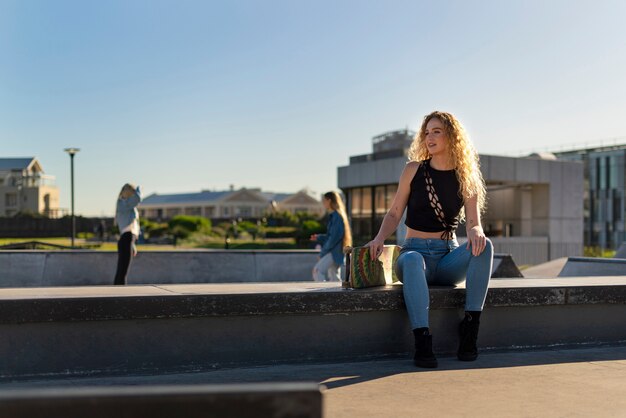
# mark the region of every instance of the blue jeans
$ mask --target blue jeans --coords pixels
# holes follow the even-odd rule
[[[400,280],[403,284],[403,294],[410,321],[413,329],[429,326],[429,285],[442,286],[454,286],[466,279],[466,294],[465,311],[482,311],[492,270],[493,260],[493,244],[487,239],[486,247],[479,256],[472,256],[471,249],[466,249],[466,245],[459,246],[456,239],[451,240],[410,238],[405,241],[396,265],[396,271]]]
[[[331,253],[328,253],[321,258],[315,265],[313,269],[313,280],[322,282],[329,281],[337,281],[341,282],[341,266],[336,264]]]

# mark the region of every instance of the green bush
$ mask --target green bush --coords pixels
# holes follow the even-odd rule
[[[584,246],[584,257],[592,257],[611,258],[615,256],[616,250],[604,249],[598,246]]]
[[[296,227],[288,226],[290,227],[265,227],[265,238],[293,238],[296,234]]]
[[[250,236],[254,240],[265,236],[265,229],[261,222],[255,223],[248,221],[242,221],[237,224],[238,229],[240,233],[239,236],[242,237],[246,235],[246,234]]]
[[[242,222],[238,222],[237,227],[238,225],[239,230],[246,231],[250,229],[256,229],[257,225],[255,223],[248,221],[240,221]]]
[[[154,222],[140,217],[140,225],[143,232],[146,237],[151,238],[156,238],[161,237],[165,235],[169,232],[169,228],[167,223],[160,223]]]
[[[211,230],[211,222],[209,219],[199,216],[179,215],[174,217],[168,222],[168,227],[173,228],[179,226],[192,232]]]
[[[297,216],[288,211],[284,211],[280,212],[272,212],[266,214],[267,225],[273,227],[281,227],[290,226],[294,227],[298,226],[299,222]]]
[[[325,228],[318,221],[314,220],[304,220],[300,225],[297,232],[296,239],[297,243],[301,246],[306,247],[310,246],[310,237],[312,234],[316,234],[325,232]]]
[[[304,222],[311,221],[319,221],[320,219],[318,216],[307,212],[297,212],[295,215],[298,224],[303,224]]]
[[[179,238],[186,238],[194,232],[210,233],[211,229],[211,222],[209,219],[199,216],[178,215],[174,217],[168,222],[168,226],[170,233]]]

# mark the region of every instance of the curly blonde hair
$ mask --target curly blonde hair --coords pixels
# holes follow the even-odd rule
[[[479,213],[484,213],[486,206],[486,192],[485,183],[480,170],[479,156],[460,122],[451,113],[435,111],[424,117],[422,124],[411,145],[408,154],[409,160],[418,162],[431,158],[425,139],[426,126],[431,119],[436,118],[443,124],[448,142],[449,159],[455,168],[456,174],[460,184],[460,195],[464,200],[476,196],[478,203]],[[461,210],[461,221],[465,218],[464,210]]]

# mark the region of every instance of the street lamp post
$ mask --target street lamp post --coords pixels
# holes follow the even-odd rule
[[[78,148],[67,148],[63,150],[70,155],[71,165],[71,217],[72,229],[71,242],[71,246],[74,247],[74,242],[76,234],[75,216],[74,207],[74,158],[75,154],[81,150]]]

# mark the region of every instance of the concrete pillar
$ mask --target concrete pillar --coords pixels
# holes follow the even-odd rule
[[[531,207],[532,219],[532,236],[549,236],[549,210],[550,206],[549,191],[549,185],[545,184],[536,184],[532,186],[531,196],[532,195]]]
[[[532,190],[528,189],[523,189],[519,191],[520,201],[520,225],[521,223],[520,234],[522,236],[532,236],[532,230],[533,214],[532,209],[533,197]]]

